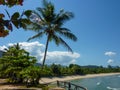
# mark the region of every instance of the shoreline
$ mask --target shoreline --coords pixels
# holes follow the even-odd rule
[[[100,77],[105,76],[116,75],[120,75],[120,73],[102,73],[100,74],[94,74],[80,75],[64,76],[58,77],[47,77],[41,78],[39,82],[41,83],[39,84],[55,84],[57,80],[60,81],[69,81],[79,79],[89,78]],[[27,89],[26,88],[20,85],[5,84],[4,83],[6,82],[5,79],[0,79],[0,89],[6,90],[13,89],[21,89],[19,88],[23,89]],[[30,89],[34,90],[31,88],[30,88]],[[37,89],[36,87],[35,89]]]
[[[99,74],[94,74],[80,75],[76,75],[68,76],[54,77],[47,77],[41,78],[39,82],[42,84],[47,84],[54,83],[58,80],[59,81],[69,81],[79,79],[89,78],[100,77],[105,76],[116,75],[120,75],[120,73],[103,73]]]

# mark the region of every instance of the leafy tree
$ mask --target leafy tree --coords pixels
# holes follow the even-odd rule
[[[72,74],[80,74],[78,75],[83,74],[83,71],[79,65],[75,64],[70,64],[69,67],[70,69]]]
[[[8,49],[5,49],[5,53],[4,53],[3,57],[0,58],[0,66],[1,66],[0,68],[2,72],[0,72],[2,76],[3,75],[4,77],[8,77],[10,82],[16,83],[23,82],[24,80],[24,75],[20,73],[25,71],[26,73],[26,69],[30,67],[33,67],[34,65],[36,62],[36,58],[28,55],[30,54],[23,49],[21,49],[19,44],[16,44],[16,45],[8,47]],[[35,73],[36,71],[37,73],[36,68],[35,71],[33,70],[34,68],[32,69],[32,73],[34,71]],[[33,77],[35,76],[30,76]],[[29,75],[29,72],[28,73]],[[38,75],[39,77],[39,74]]]
[[[52,64],[51,67],[52,73],[56,76],[60,76],[61,74],[61,65]]]
[[[28,68],[24,68],[20,73],[20,74],[23,78],[26,83],[30,85],[38,85],[39,83],[39,82],[41,75],[40,68],[36,66],[29,66]]]
[[[40,69],[42,78],[43,77],[47,77],[54,76],[53,72],[52,71],[50,66],[45,65],[43,70],[41,67]]]
[[[8,35],[10,30],[11,32],[13,29],[13,24],[17,29],[20,28],[24,28],[25,29],[27,25],[31,23],[30,19],[27,18],[31,15],[31,10],[27,10],[25,11],[21,14],[18,12],[13,13],[13,15],[10,15],[8,11],[6,10],[5,10],[9,18],[10,19],[5,19],[6,16],[2,13],[0,11],[0,37],[4,37]],[[5,5],[10,8],[16,5],[23,5],[23,0],[0,0],[0,5]]]
[[[61,75],[66,76],[66,75],[70,75],[69,68],[66,66],[61,66],[61,71],[60,69]]]
[[[23,3],[24,0],[0,0],[0,5],[5,5],[11,7],[13,7],[15,5],[21,5],[22,7]]]
[[[69,45],[68,45],[62,37],[64,37],[71,40],[76,41],[77,39],[77,37],[72,33],[71,32],[68,28],[63,27],[64,23],[72,18],[73,18],[73,13],[71,12],[64,11],[63,9],[58,12],[60,13],[56,13],[55,10],[55,6],[50,2],[45,1],[47,0],[43,0],[43,7],[37,8],[37,11],[33,11],[33,16],[32,18],[34,22],[31,26],[32,26],[34,27],[28,29],[31,29],[37,33],[38,34],[36,34],[28,39],[28,41],[32,39],[39,38],[43,36],[44,35],[48,36],[47,37],[45,51],[43,61],[43,66],[44,66],[46,58],[46,56],[48,48],[49,42],[54,41],[56,45],[60,45],[60,44],[67,48],[69,51],[73,52]]]

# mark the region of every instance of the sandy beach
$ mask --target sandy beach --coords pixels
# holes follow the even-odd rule
[[[50,77],[42,78],[41,77],[40,83],[43,84],[47,84],[56,82],[57,80],[60,81],[67,81],[79,79],[86,78],[90,78],[103,76],[116,75],[120,75],[120,73],[104,73],[100,74],[95,74],[81,75],[68,76],[58,77],[52,77],[48,78]]]
[[[51,77],[41,78],[40,83],[43,84],[55,83],[57,80],[62,81],[68,81],[77,79],[88,78],[98,77],[103,76],[116,75],[120,75],[120,73],[104,73],[100,74],[94,74],[82,75],[84,76],[80,75],[67,76],[59,77]],[[15,85],[11,85],[7,84],[9,85],[5,84],[6,85],[2,84],[5,83],[5,79],[0,79],[0,90],[3,89],[1,90],[6,89],[18,89],[22,87],[18,85],[17,86]]]

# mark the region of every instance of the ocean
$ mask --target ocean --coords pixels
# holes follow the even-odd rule
[[[75,80],[71,81],[71,83],[72,83],[82,86],[86,87],[88,90],[120,90],[120,75],[114,75],[110,76],[105,76],[90,78]]]

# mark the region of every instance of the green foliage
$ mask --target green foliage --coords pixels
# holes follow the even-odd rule
[[[44,77],[57,76],[64,76],[75,75],[79,75],[92,74],[107,73],[120,72],[120,67],[118,66],[115,67],[111,66],[106,67],[100,66],[82,66],[75,64],[71,64],[68,66],[64,66],[57,64],[53,64],[49,66],[45,66],[45,67],[41,73],[42,78],[43,77],[46,76]]]
[[[5,77],[9,79],[9,82],[14,83],[24,83],[25,79],[27,79],[27,81],[31,81],[28,83],[34,84],[38,84],[38,82],[40,78],[40,69],[41,68],[37,67],[34,66],[36,62],[36,58],[31,56],[29,56],[29,53],[23,49],[21,49],[19,44],[16,44],[16,45],[8,47],[8,49],[5,49],[5,54],[4,52],[3,57],[0,58],[0,72],[1,70],[0,75],[1,77]]]
[[[59,70],[61,70],[61,66],[59,65],[52,64],[51,67],[52,72],[54,76],[60,76],[61,75],[61,71]]]
[[[7,14],[9,19],[6,20],[5,18],[5,14],[4,13],[0,13],[0,37],[4,37],[8,35],[9,35],[9,31],[12,31],[13,29],[13,24],[17,29],[21,28],[26,29],[27,25],[31,24],[31,22],[29,18],[30,14],[31,16],[32,11],[31,10],[27,10],[25,11],[21,14],[18,12],[16,12],[11,15],[9,13],[7,10],[5,10]],[[5,5],[9,7],[9,8],[14,6],[17,5],[23,5],[23,0],[0,0],[0,5]]]
[[[21,71],[20,74],[24,79],[26,83],[29,83],[31,85],[35,85],[39,84],[39,81],[41,76],[40,67],[34,66],[30,66],[26,68]]]
[[[50,67],[46,65],[45,65],[43,70],[41,67],[41,72],[42,70],[41,75],[43,77],[48,77],[53,76],[53,74]]]
[[[13,7],[15,5],[21,5],[22,7],[23,3],[24,0],[0,0],[0,5],[5,5],[9,7]]]
[[[8,78],[10,83],[27,83],[27,85],[37,85],[39,84],[39,80],[41,77],[60,76],[73,75],[77,75],[92,74],[105,73],[116,72],[120,72],[120,67],[118,66],[114,67],[109,65],[108,67],[96,66],[80,66],[76,64],[71,64],[68,66],[63,66],[58,64],[53,64],[49,66],[45,65],[43,69],[37,66],[35,66],[36,62],[36,58],[31,56],[29,56],[29,53],[23,49],[21,49],[19,44],[16,44],[16,45],[8,47],[8,49],[5,49],[5,51],[3,55],[4,56],[0,58],[0,77]]]
[[[48,47],[49,42],[54,41],[57,46],[62,45],[70,51],[73,52],[71,48],[65,41],[62,37],[69,39],[73,41],[77,41],[77,37],[72,33],[71,32],[69,29],[64,27],[64,23],[69,20],[73,18],[73,14],[72,12],[68,12],[63,10],[60,10],[57,14],[55,11],[55,5],[54,7],[53,3],[46,1],[48,0],[43,0],[43,7],[38,7],[36,11],[33,11],[33,17],[35,18],[32,18],[34,23],[31,23],[30,26],[32,28],[28,28],[36,32],[37,33],[28,39],[29,40],[42,37],[44,35],[48,36],[47,37],[45,49],[45,52],[43,60],[43,66],[44,66],[46,58]],[[37,21],[36,19],[37,17]]]
[[[72,74],[77,74],[82,75],[83,73],[83,71],[82,71],[80,66],[75,64],[70,64],[69,67],[71,71]]]
[[[31,15],[32,11],[31,10],[27,10],[24,12],[24,16],[25,15],[29,18]]]

